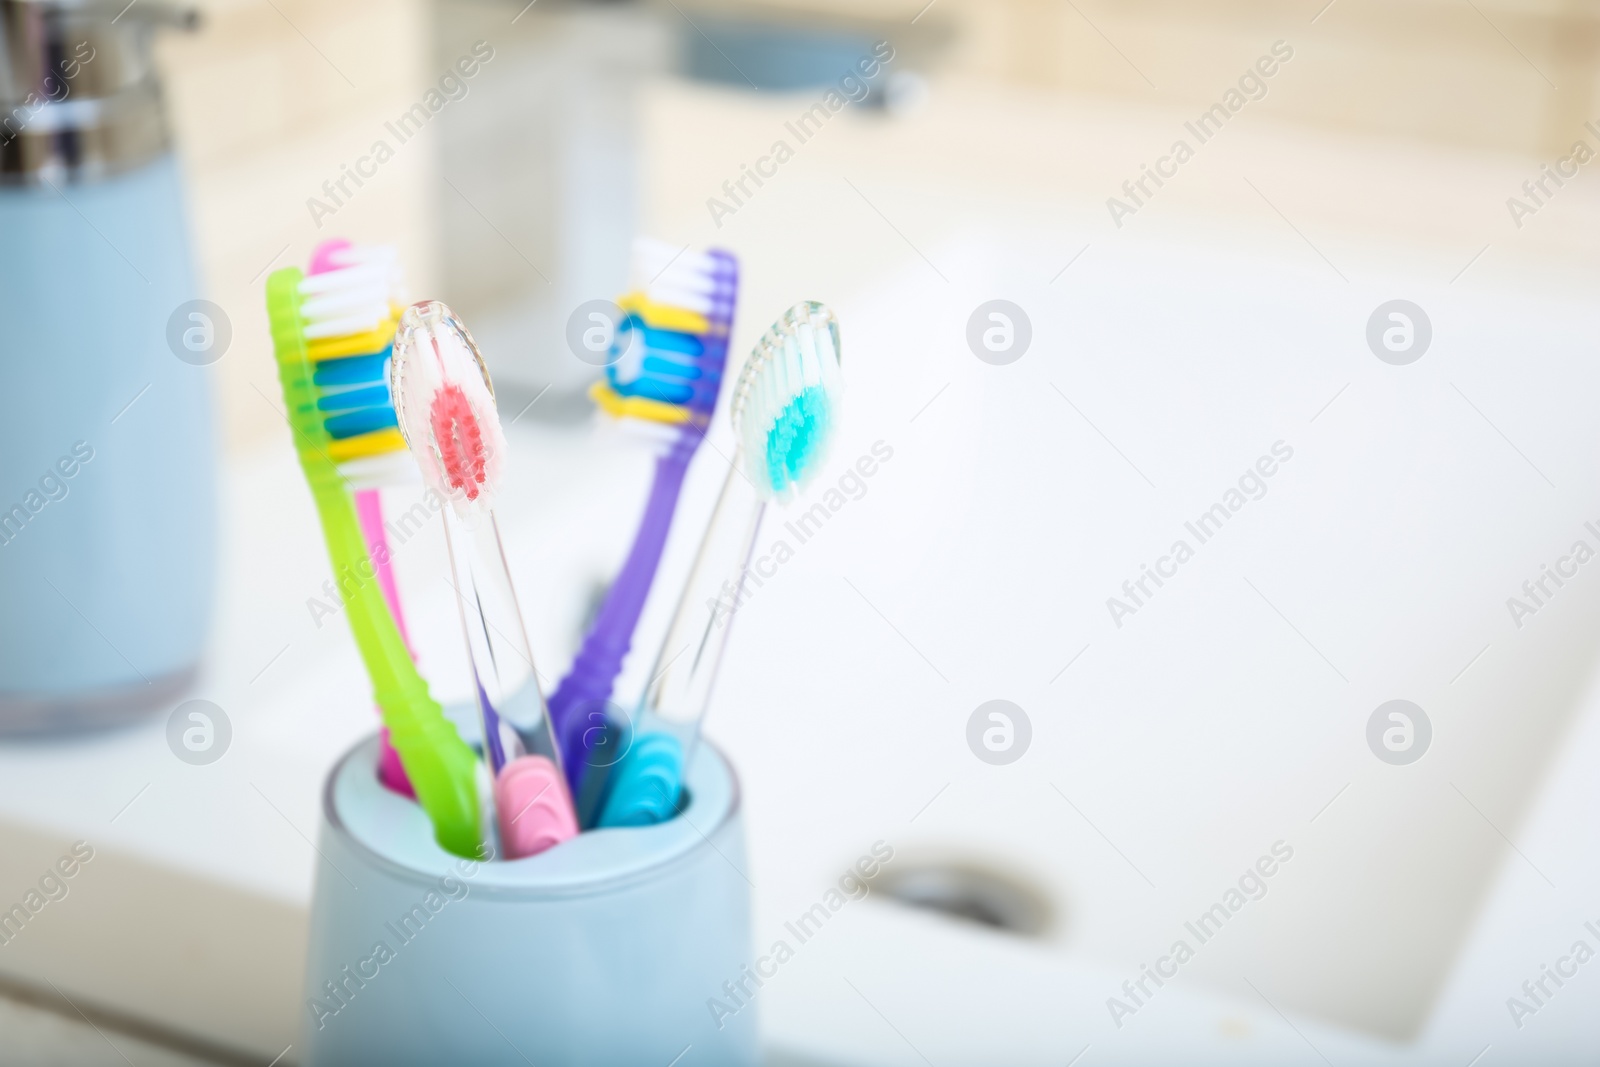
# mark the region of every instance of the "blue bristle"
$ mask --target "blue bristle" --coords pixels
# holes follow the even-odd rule
[[[360,355],[327,360],[318,363],[313,373],[313,385],[322,388],[387,381],[387,365],[392,349],[387,348],[382,352],[369,355]]]
[[[685,362],[671,355],[664,356],[651,350],[643,359],[641,364],[643,372],[647,375],[658,375],[682,381],[692,381],[702,377],[703,371],[697,364]]]
[[[676,405],[686,405],[696,396],[696,384],[708,375],[708,369],[696,360],[704,347],[699,338],[644,328],[646,346],[644,354],[638,365],[639,376],[629,380],[621,380],[616,363],[607,368],[607,376],[613,388],[622,396],[639,396]],[[678,338],[687,343],[673,349],[660,348],[655,342],[664,337]],[[691,345],[696,351],[688,351]]]
[[[708,412],[715,402],[725,353],[725,341],[649,327],[639,316],[629,315],[622,323],[614,340],[613,357],[627,350],[630,344],[642,345],[642,354],[636,362],[616,360],[605,371],[610,385],[620,396],[636,396]],[[625,379],[621,376],[630,363],[637,376]],[[627,335],[635,331],[638,335],[630,339]]]
[[[639,396],[672,404],[685,404],[693,395],[694,391],[692,386],[677,381],[645,376],[628,383],[618,390],[623,395]]]
[[[336,440],[353,437],[398,425],[395,410],[391,407],[370,407],[360,410],[332,416],[325,420],[325,427],[330,436]]]
[[[644,340],[648,348],[654,351],[683,353],[694,358],[701,356],[706,348],[701,338],[696,335],[658,329],[646,325],[641,328]]]
[[[375,408],[386,408],[392,412],[393,407],[388,386],[385,384],[341,391],[318,397],[317,406],[320,411],[349,411],[354,409]]]

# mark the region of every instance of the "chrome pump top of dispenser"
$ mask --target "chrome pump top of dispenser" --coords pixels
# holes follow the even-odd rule
[[[0,185],[14,185],[92,181],[137,168],[161,156],[171,148],[159,81],[151,57],[151,37],[159,28],[195,29],[199,20],[197,11],[146,0],[106,3],[95,0],[0,0]]]

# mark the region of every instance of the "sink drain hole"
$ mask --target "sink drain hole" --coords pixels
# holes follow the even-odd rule
[[[1053,924],[1052,908],[1045,896],[1010,876],[976,865],[956,863],[900,865],[893,871],[886,870],[872,881],[874,889],[901,904],[1020,936],[1040,937]]]

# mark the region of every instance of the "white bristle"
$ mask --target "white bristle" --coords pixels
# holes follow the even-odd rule
[[[316,274],[305,275],[299,287],[302,295],[309,297],[335,290],[342,290],[361,285],[369,285],[380,288],[388,288],[394,273],[394,267],[378,264],[342,267]]]
[[[379,303],[386,304],[389,298],[388,286],[374,283],[364,283],[358,286],[352,284],[342,288],[336,288],[305,298],[302,302],[302,314],[336,313]],[[330,276],[336,277],[338,272],[330,272]]]
[[[687,279],[662,276],[662,278],[651,282],[643,287],[653,300],[662,303],[674,303],[679,296],[695,303],[703,302],[716,290],[709,277],[701,276],[696,279]]]
[[[709,296],[675,288],[651,286],[644,291],[652,302],[662,305],[681,308],[704,315],[711,311],[713,303]]]
[[[338,465],[339,472],[345,479],[352,491],[420,482],[421,478],[417,463],[407,451],[397,451],[346,461]]]
[[[710,293],[716,285],[712,270],[719,265],[711,261],[705,264],[675,264],[664,270],[657,270],[642,279],[652,287],[673,288],[698,293]]]
[[[299,287],[303,300],[301,312],[305,321],[304,334],[309,341],[372,332],[392,317],[392,305],[404,302],[397,250],[389,246],[351,246],[334,252],[335,269],[303,277]]]
[[[641,237],[635,240],[633,247],[633,262],[638,268],[649,272],[648,276],[652,277],[666,270],[682,268],[708,273],[718,261],[710,254],[687,248],[681,248],[653,238]]]
[[[302,302],[302,314],[308,322],[322,324],[338,319],[349,319],[364,320],[375,317],[388,318],[389,306],[387,292],[381,289],[364,288],[346,293],[336,292]]]
[[[726,317],[730,309],[726,306],[728,279],[717,276],[729,269],[724,258],[686,248],[681,248],[649,237],[639,237],[634,241],[631,265],[632,288],[643,292],[652,303],[680,308],[705,316],[717,312],[719,317]],[[714,297],[723,296],[721,304]]]
[[[338,318],[319,321],[309,320],[304,329],[304,335],[309,340],[340,337],[356,334],[372,332],[389,319],[389,313],[386,306],[381,314],[373,310],[364,309],[359,313]]]
[[[680,442],[683,431],[681,425],[663,423],[648,419],[601,417],[600,424],[603,433],[620,435],[627,440],[643,443],[653,449],[665,450]]]
[[[818,356],[817,362],[820,374],[820,383],[831,398],[838,398],[841,394],[843,386],[839,354],[835,348],[832,332],[828,330],[816,331],[815,339]]]
[[[333,253],[341,267],[349,267],[373,264],[380,264],[390,268],[395,267],[399,261],[398,249],[393,245],[370,244],[352,244]]]
[[[663,242],[640,237],[635,243],[632,266],[634,288],[644,291],[651,301],[661,304],[680,307],[703,314],[713,309],[712,297],[723,283],[714,276],[717,271],[726,269],[726,263],[706,253],[679,249]]]

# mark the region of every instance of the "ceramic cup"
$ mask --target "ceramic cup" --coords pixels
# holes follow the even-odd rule
[[[475,862],[454,857],[436,846],[427,818],[415,804],[384,789],[376,779],[377,741],[370,737],[340,760],[325,788],[307,970],[304,1044],[308,1064],[575,1064],[627,1067],[649,1064],[754,1066],[758,1060],[755,1011],[718,1018],[707,1003],[750,962],[750,900],[737,778],[718,750],[703,743],[687,778],[689,804],[678,818],[655,827],[589,831],[538,856],[507,862]]]

